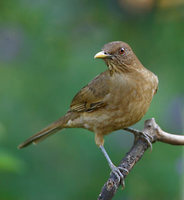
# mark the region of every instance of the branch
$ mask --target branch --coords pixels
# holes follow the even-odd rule
[[[125,130],[135,134],[135,141],[131,149],[121,161],[119,167],[125,168],[129,173],[134,166],[142,157],[144,153],[150,146],[148,142],[142,137],[137,137],[137,134],[147,135],[150,139],[150,142],[153,143],[157,141],[158,141],[174,145],[184,145],[184,135],[174,135],[166,132],[161,129],[156,122],[154,118],[145,121],[144,125],[144,129],[142,131],[138,131],[130,128],[126,128]],[[98,198],[98,200],[111,200],[115,194],[117,190],[120,185],[120,183],[117,177],[112,173],[111,173],[110,177],[106,183],[104,185]],[[127,175],[128,175],[124,169],[122,173],[125,179]]]

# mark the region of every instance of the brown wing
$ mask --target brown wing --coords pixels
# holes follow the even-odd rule
[[[105,106],[106,104],[105,99],[104,101],[105,96],[109,93],[109,74],[107,70],[106,72],[104,72],[99,75],[94,79],[86,86],[79,91],[75,96],[72,101],[70,107],[70,111],[83,112],[91,112],[97,109]]]

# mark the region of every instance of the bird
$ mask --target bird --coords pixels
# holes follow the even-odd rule
[[[64,128],[84,128],[95,133],[95,143],[101,150],[107,160],[111,170],[120,180],[123,187],[124,185],[122,170],[126,169],[119,168],[114,165],[106,151],[104,145],[104,136],[105,136],[114,131],[127,128],[140,121],[147,111],[150,106],[153,97],[157,91],[158,87],[158,77],[152,72],[143,66],[131,48],[126,42],[118,41],[113,41],[104,45],[100,52],[95,55],[94,58],[104,60],[108,69],[97,76],[77,93],[74,97],[66,114],[39,132],[34,135],[18,146],[19,149],[23,148],[31,144],[36,144],[51,135]]]

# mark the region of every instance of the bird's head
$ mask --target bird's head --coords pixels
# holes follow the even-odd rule
[[[109,68],[110,70],[123,71],[128,71],[132,69],[133,68],[139,67],[140,63],[136,56],[129,45],[127,43],[120,41],[116,41],[112,42],[105,44],[101,51],[94,56],[94,58],[99,58],[103,59]]]

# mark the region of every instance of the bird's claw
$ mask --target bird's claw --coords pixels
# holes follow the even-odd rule
[[[151,150],[152,152],[152,142],[150,141],[153,141],[153,137],[145,132],[141,131],[131,128],[125,128],[124,130],[128,131],[134,134],[135,136],[135,141],[139,136],[139,138],[142,137],[147,143]]]
[[[110,172],[113,173],[115,175],[118,180],[118,181],[122,186],[122,188],[123,190],[125,186],[124,177],[123,173],[120,171],[125,171],[126,175],[127,174],[130,172],[128,170],[122,167],[117,167],[113,165],[114,166],[111,166],[112,171]]]
[[[126,175],[130,172],[125,168],[123,167],[119,167],[117,168],[121,171],[124,171]]]
[[[144,138],[151,150],[152,152],[152,145],[151,141],[153,140],[152,136],[151,136],[148,134],[144,132],[140,132],[142,133],[140,135]]]

